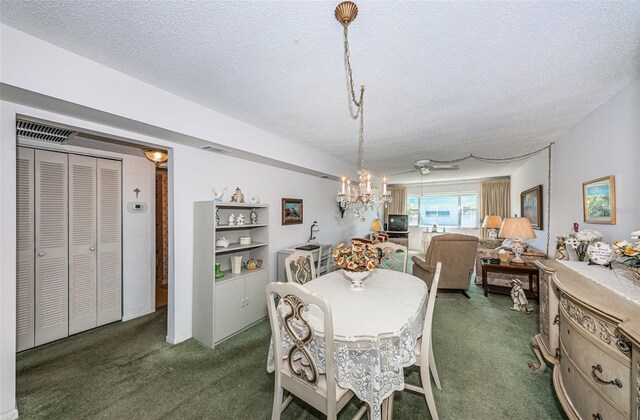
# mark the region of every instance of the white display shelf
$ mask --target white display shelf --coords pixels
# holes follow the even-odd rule
[[[242,225],[218,225],[216,226],[216,230],[239,230],[256,228],[269,226],[266,224],[246,224]]]
[[[234,252],[262,247],[267,246],[267,243],[257,242],[252,242],[251,244],[245,245],[241,245],[238,243],[231,243],[227,248],[221,247],[216,247],[215,252],[217,254],[222,254],[230,252]]]

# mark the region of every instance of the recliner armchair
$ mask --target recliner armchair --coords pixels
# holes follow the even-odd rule
[[[458,290],[469,299],[467,292],[469,288],[471,276],[474,270],[475,259],[477,251],[478,238],[470,235],[454,234],[444,234],[432,238],[424,259],[417,256],[412,256],[413,266],[413,274],[425,281],[430,290],[437,262],[442,262],[442,270],[438,290]]]

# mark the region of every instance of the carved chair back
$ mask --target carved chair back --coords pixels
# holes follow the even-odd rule
[[[313,254],[308,251],[296,250],[285,258],[285,270],[288,283],[289,282],[294,282],[300,284],[304,284],[316,278],[317,274],[313,256]]]
[[[271,327],[275,363],[276,385],[282,384],[283,375],[297,379],[287,383],[293,382],[294,389],[288,389],[294,394],[303,399],[314,398],[310,396],[325,391],[324,386],[318,388],[318,383],[320,379],[326,380],[326,392],[327,412],[335,412],[337,386],[334,371],[334,357],[325,357],[325,372],[329,372],[328,376],[319,371],[319,362],[316,357],[318,345],[324,344],[324,355],[334,355],[334,341],[332,313],[328,302],[316,294],[307,290],[304,286],[290,282],[284,283],[278,282],[268,284],[266,288],[268,308]],[[309,311],[313,307],[314,317],[322,315],[323,332],[318,334],[309,320]],[[280,303],[276,304],[278,298]]]
[[[381,249],[382,254],[380,260],[380,268],[389,269],[393,270],[400,262],[398,259],[398,253],[401,252],[402,254],[402,272],[407,272],[408,256],[408,250],[406,246],[401,245],[391,242],[383,242],[381,243],[376,243],[374,246],[377,248]]]

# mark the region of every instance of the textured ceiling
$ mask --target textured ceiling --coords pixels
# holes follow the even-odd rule
[[[366,84],[367,167],[392,174],[410,169],[416,159],[449,159],[472,153],[497,157],[527,152],[556,139],[640,74],[640,2],[359,2],[359,16],[349,29],[355,84]],[[3,23],[233,117],[355,164],[357,159],[357,124],[349,115],[342,52],[342,30],[332,13],[337,2],[267,2],[259,1],[227,2],[13,1],[1,1],[0,19]],[[516,165],[490,165],[467,161],[460,171],[433,173],[428,180],[509,174]],[[396,177],[396,181],[420,180],[415,173],[412,178]]]

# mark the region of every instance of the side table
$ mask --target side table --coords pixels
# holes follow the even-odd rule
[[[487,280],[487,274],[491,272],[497,273],[514,274],[524,275],[528,276],[529,282],[529,290],[525,291],[528,298],[534,298],[538,304],[539,302],[539,272],[537,267],[530,263],[520,264],[503,263],[497,264],[492,264],[488,262],[481,262],[482,270],[482,284],[484,291],[484,296],[487,297],[489,292],[503,294],[510,294],[510,288],[508,287],[489,284]],[[535,291],[533,286],[535,282]]]

